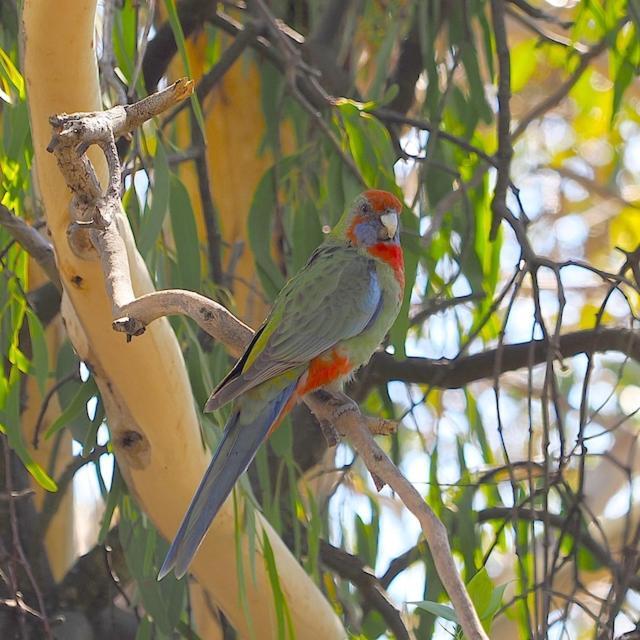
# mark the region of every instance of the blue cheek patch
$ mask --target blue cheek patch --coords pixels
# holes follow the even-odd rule
[[[359,244],[368,245],[373,245],[378,241],[376,229],[371,222],[362,222],[355,226],[354,232]]]

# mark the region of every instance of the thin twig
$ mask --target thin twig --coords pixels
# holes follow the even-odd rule
[[[115,94],[117,104],[126,104],[127,100],[126,92],[122,82],[117,76],[114,70],[117,65],[114,49],[113,26],[117,0],[103,0],[101,45],[102,47],[99,63],[100,76],[102,81],[102,89],[104,93],[108,95],[109,88],[113,90]]]
[[[561,26],[562,28],[569,29],[574,24],[570,21],[564,21],[538,8],[533,6],[524,0],[509,0],[512,4],[516,6],[527,15],[534,19],[541,20]]]
[[[38,449],[39,445],[40,434],[42,427],[43,420],[53,395],[63,386],[67,383],[74,380],[80,381],[80,375],[79,371],[72,371],[59,380],[48,389],[42,401],[35,425],[32,443],[34,449]]]
[[[405,125],[432,133],[437,132],[438,137],[452,143],[465,150],[476,155],[489,165],[498,168],[498,160],[488,154],[478,147],[472,144],[465,139],[438,128],[432,123],[426,120],[407,116],[389,109],[381,107],[371,111],[371,114],[375,116],[383,122],[397,124]]]
[[[520,119],[512,134],[512,139],[514,140],[520,137],[532,122],[546,113],[562,101],[568,94],[573,87],[580,79],[588,67],[592,60],[596,58],[604,52],[608,47],[612,37],[618,31],[626,24],[627,19],[625,19],[610,33],[605,34],[601,40],[580,56],[580,61],[570,76],[553,92],[536,105]]]

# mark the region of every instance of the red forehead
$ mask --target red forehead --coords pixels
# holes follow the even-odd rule
[[[381,190],[366,190],[363,194],[367,199],[375,212],[382,213],[388,209],[395,209],[399,214],[402,210],[402,204],[398,198],[389,192]]]

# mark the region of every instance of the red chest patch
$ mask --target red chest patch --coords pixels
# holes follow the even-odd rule
[[[348,374],[353,368],[347,357],[340,354],[334,349],[327,355],[317,357],[310,361],[307,373],[306,378],[301,381],[301,384],[297,390],[297,395],[302,396],[309,392],[332,382]]]
[[[404,267],[403,254],[401,246],[397,244],[380,242],[368,248],[368,252],[373,256],[383,261],[392,267],[396,279],[403,290],[405,281],[404,274]]]

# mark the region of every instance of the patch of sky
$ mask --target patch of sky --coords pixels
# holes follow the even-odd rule
[[[584,244],[588,237],[589,229],[583,218],[577,214],[569,214],[558,219],[554,224],[554,232],[559,244],[563,250],[563,253],[567,252],[573,258],[582,257],[584,249]]]
[[[633,173],[640,173],[640,135],[633,135],[628,140],[624,150],[623,161],[626,168]]]
[[[544,117],[541,123],[541,130],[546,147],[554,154],[568,150],[575,142],[575,135],[572,128],[564,118],[552,114]]]

